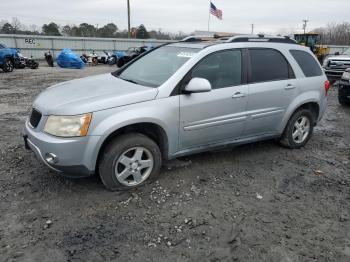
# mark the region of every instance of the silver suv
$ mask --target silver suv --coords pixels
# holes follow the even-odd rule
[[[299,148],[305,145],[311,137],[314,127],[324,114],[329,83],[318,62],[308,48],[296,44],[293,40],[281,37],[267,37],[261,36],[238,36],[223,40],[207,41],[191,38],[181,42],[164,45],[144,54],[113,73],[90,77],[58,84],[47,89],[35,99],[31,114],[25,124],[24,135],[25,144],[51,169],[73,176],[87,176],[98,173],[106,187],[111,190],[122,190],[139,186],[147,180],[156,178],[160,171],[162,161],[213,149],[275,138],[283,145],[290,148]]]

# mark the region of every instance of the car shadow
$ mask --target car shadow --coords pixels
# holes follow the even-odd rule
[[[279,149],[283,149],[273,140],[269,140],[237,146],[227,147],[227,148],[209,151],[188,156],[181,157],[164,162],[161,172],[165,175],[162,179],[162,173],[159,178],[160,182],[168,174],[173,172],[180,173],[184,173],[181,171],[190,168],[195,168],[199,166],[206,165],[211,162],[216,163],[232,161],[237,158],[244,159],[248,159],[252,157],[252,155],[267,154],[270,152],[274,152]],[[56,183],[62,185],[67,189],[75,191],[93,193],[106,192],[107,189],[104,186],[98,173],[88,177],[78,178],[67,177],[65,174],[59,174],[53,171],[49,170],[45,177],[49,177],[51,186]],[[144,186],[140,188],[136,188],[128,191],[118,191],[120,195],[127,195],[131,192],[147,190]],[[59,190],[60,186],[56,185],[56,189]],[[52,181],[53,177],[57,182]]]

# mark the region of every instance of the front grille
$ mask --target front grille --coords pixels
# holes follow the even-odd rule
[[[350,67],[350,61],[346,60],[333,60],[328,62],[328,66],[333,69],[345,70],[346,69]]]
[[[38,125],[41,119],[42,115],[40,112],[33,108],[30,116],[30,120],[29,121],[32,127],[36,128]]]

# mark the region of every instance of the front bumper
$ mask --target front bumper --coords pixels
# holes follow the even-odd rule
[[[27,120],[23,133],[25,147],[33,151],[38,159],[54,171],[59,172],[64,176],[73,177],[84,177],[94,175],[95,163],[91,158],[94,147],[97,143],[99,137],[92,136],[72,138],[58,138],[39,131],[31,127]],[[56,157],[52,160],[52,156]]]

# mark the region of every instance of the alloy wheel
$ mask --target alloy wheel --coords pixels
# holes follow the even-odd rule
[[[310,120],[305,116],[300,116],[295,123],[293,128],[292,137],[294,142],[299,144],[304,142],[307,138],[309,134],[310,130]]]
[[[118,181],[122,184],[126,186],[136,186],[144,182],[150,175],[152,171],[154,164],[154,159],[150,151],[143,147],[135,147],[125,151],[125,152],[120,155],[115,164],[115,175]]]

